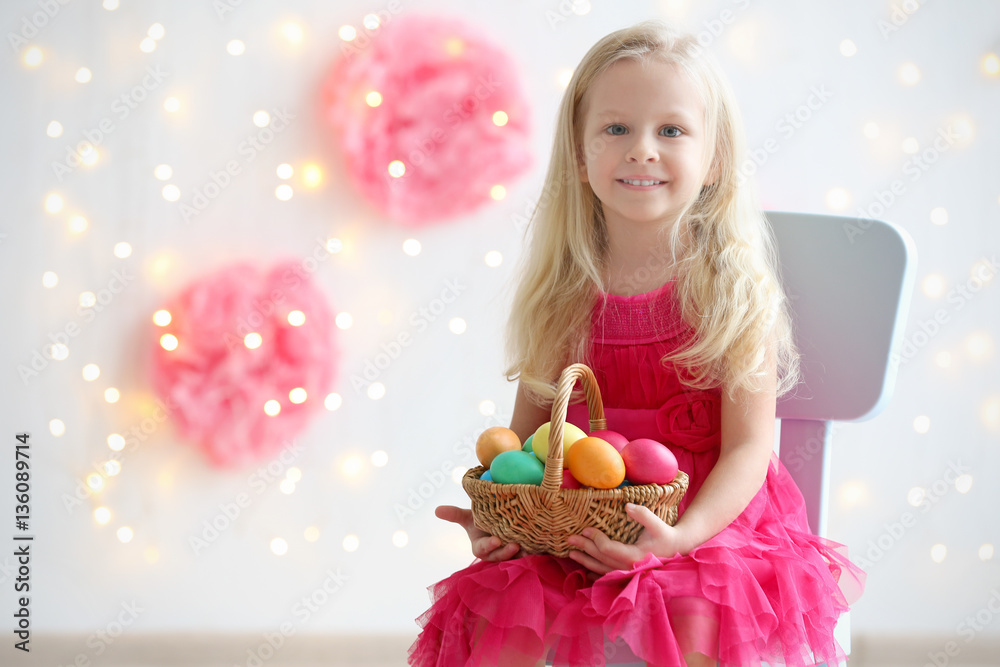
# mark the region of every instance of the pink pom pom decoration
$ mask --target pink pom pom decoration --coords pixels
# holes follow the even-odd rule
[[[330,70],[322,89],[322,120],[332,126],[334,140],[344,155],[350,179],[360,192],[386,216],[407,226],[416,227],[469,212],[491,200],[491,188],[507,184],[530,167],[529,110],[513,65],[506,53],[473,30],[454,20],[416,16],[396,17],[373,33],[368,44],[342,43],[342,56]]]
[[[224,268],[186,287],[163,307],[170,313],[170,323],[157,327],[151,372],[152,387],[164,402],[182,437],[195,442],[215,465],[232,467],[267,458],[278,452],[284,443],[302,431],[329,391],[335,371],[334,318],[325,298],[295,262],[284,262],[264,274],[251,264],[241,263]],[[265,413],[265,403],[275,400],[281,411],[272,417]],[[305,389],[305,401],[294,403],[289,393],[296,389]],[[301,311],[305,318],[291,316],[292,311]],[[299,401],[301,391],[292,396]]]

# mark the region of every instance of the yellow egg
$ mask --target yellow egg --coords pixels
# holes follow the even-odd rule
[[[476,449],[476,455],[483,466],[489,468],[496,457],[504,451],[521,450],[521,443],[515,432],[508,428],[500,426],[496,426],[487,429],[477,438]]]
[[[533,435],[532,442],[532,450],[538,459],[544,463],[547,457],[549,448],[549,433],[552,422],[547,422],[540,426]],[[570,423],[565,423],[563,429],[563,457],[565,458],[570,448],[576,441],[586,437],[586,434],[578,427]]]
[[[621,455],[611,444],[599,438],[591,437],[586,437],[577,441],[565,457],[565,462],[574,478],[586,486],[599,489],[614,489],[624,482],[626,472],[624,461]]]

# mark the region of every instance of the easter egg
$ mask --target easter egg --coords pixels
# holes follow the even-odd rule
[[[534,434],[531,434],[526,440],[522,448],[522,451],[533,452],[532,445]]]
[[[617,451],[621,452],[627,443],[629,442],[627,438],[619,433],[607,430],[598,430],[590,433],[589,436],[599,438],[614,446]]]
[[[626,470],[622,457],[612,445],[602,439],[594,437],[584,437],[574,443],[565,457],[565,462],[574,477],[583,485],[599,489],[613,489],[617,487],[625,480]]]
[[[563,480],[561,486],[561,488],[575,489],[584,488],[582,484],[574,477],[568,468],[563,468]]]
[[[483,466],[489,468],[496,456],[503,452],[521,449],[521,443],[515,432],[508,428],[500,426],[495,426],[485,430],[478,438],[476,444],[476,455]]]
[[[492,481],[491,471],[487,470],[482,473],[482,474],[479,479],[483,481]]]
[[[549,451],[549,444],[548,440],[551,422],[546,422],[540,426],[532,436],[532,450],[537,458],[542,462],[545,462]],[[570,423],[565,423],[563,429],[563,456],[564,458],[572,445],[578,440],[586,437],[586,434],[578,427]]]
[[[664,445],[652,439],[637,439],[629,442],[621,453],[626,469],[626,476],[634,484],[667,484],[674,480],[678,472],[678,463],[673,453]]]
[[[533,454],[519,450],[501,452],[491,463],[490,472],[495,483],[510,484],[528,484],[541,485],[544,473],[544,465]]]

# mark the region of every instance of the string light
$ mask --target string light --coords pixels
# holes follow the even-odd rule
[[[986,398],[980,406],[980,418],[984,425],[991,431],[995,433],[1000,433],[1000,395],[994,395]]]
[[[63,132],[63,126],[57,121],[51,121],[48,125],[46,131],[47,136],[54,138],[61,136]]]
[[[930,425],[930,419],[927,415],[922,415],[915,418],[913,423],[913,427],[916,432],[921,434],[925,434],[929,431]]]
[[[306,319],[305,315],[302,311],[298,310],[290,311],[286,319],[291,326],[301,326],[305,323]]]
[[[392,538],[392,544],[398,548],[404,548],[408,543],[408,534],[403,530],[398,530],[393,533]]]
[[[109,477],[117,475],[121,471],[121,467],[120,463],[116,460],[113,459],[108,461],[104,465],[104,471]]]
[[[903,85],[910,86],[916,85],[921,80],[921,73],[918,67],[914,63],[908,62],[900,66],[898,73],[898,78]]]
[[[343,549],[348,552],[356,552],[360,545],[360,539],[356,535],[350,534],[344,537],[342,544]]]
[[[364,17],[363,22],[364,27],[369,30],[375,30],[379,27],[380,23],[379,17],[375,14],[369,14]]]
[[[113,252],[114,256],[120,259],[124,259],[129,257],[132,253],[132,248],[130,244],[126,242],[118,242],[114,247]]]
[[[140,41],[139,47],[140,50],[145,53],[149,53],[153,52],[156,48],[157,44],[153,38],[148,37]]]
[[[241,55],[245,53],[245,44],[241,40],[235,39],[228,42],[226,46],[226,50],[230,55],[237,56]]]
[[[147,563],[151,564],[155,564],[159,559],[159,551],[155,547],[149,546],[144,551],[144,556]]]
[[[461,485],[463,477],[468,470],[468,468],[462,467],[456,467],[452,469],[451,477],[453,482],[458,485]]]
[[[450,37],[445,42],[445,50],[448,55],[454,58],[456,58],[464,52],[465,48],[465,44],[462,39],[455,37]]]
[[[64,343],[54,343],[49,349],[49,354],[53,360],[62,361],[68,358],[69,354],[69,349]]]
[[[95,473],[91,473],[91,474],[87,476],[86,481],[87,485],[92,491],[97,492],[103,488],[104,484],[104,479],[102,476]]]
[[[100,375],[100,371],[99,367],[95,364],[91,363],[84,366],[82,370],[82,376],[85,381],[93,381],[97,379]]]
[[[916,154],[920,148],[919,143],[917,139],[913,137],[909,137],[904,139],[901,145],[901,148],[904,153],[911,154]]]
[[[163,181],[169,180],[173,174],[173,170],[169,165],[165,164],[161,164],[156,166],[154,170],[154,175],[156,179]]]
[[[155,312],[153,316],[153,321],[156,325],[161,327],[166,326],[172,321],[172,317],[169,311],[161,309]]]
[[[940,226],[946,225],[948,222],[948,211],[942,207],[936,207],[930,211],[930,219],[933,224]]]
[[[110,521],[111,517],[111,511],[106,507],[102,506],[95,509],[93,515],[96,522],[101,525],[105,525]]]
[[[464,319],[459,317],[455,317],[450,320],[448,325],[451,332],[455,334],[463,334],[467,329],[467,324]]]
[[[276,175],[281,179],[286,180],[291,178],[294,172],[292,165],[285,163],[279,165],[276,169]]]
[[[926,497],[926,492],[924,488],[920,487],[912,487],[907,495],[907,502],[914,507],[919,507],[924,501]]]
[[[120,393],[115,387],[110,387],[105,390],[104,395],[105,401],[112,404],[117,403],[120,399]]]
[[[110,449],[114,451],[122,451],[126,443],[124,437],[117,433],[113,433],[107,437],[107,443]]]
[[[989,543],[985,543],[979,548],[978,553],[979,558],[984,562],[992,559],[994,555],[994,548],[993,544]]]
[[[508,122],[508,115],[503,110],[498,110],[492,115],[492,120],[495,125],[499,127],[505,126]]]
[[[863,126],[863,133],[866,138],[874,140],[880,135],[880,129],[877,123],[870,121]]]
[[[31,47],[24,52],[23,60],[24,64],[29,67],[38,67],[43,61],[43,52],[37,47]]]
[[[356,454],[352,454],[345,457],[341,463],[340,469],[343,474],[348,477],[354,477],[360,474],[364,466],[364,462],[361,456]]]
[[[244,338],[244,345],[249,349],[256,349],[260,347],[262,343],[262,337],[258,332],[252,332],[247,334]]]
[[[868,493],[867,487],[862,482],[856,481],[851,481],[843,484],[840,488],[839,494],[841,503],[847,507],[851,507],[866,504]]]
[[[60,194],[55,193],[51,193],[46,196],[45,203],[45,208],[48,213],[57,213],[61,211],[64,203]]]
[[[981,62],[981,70],[988,76],[995,77],[1000,75],[1000,57],[994,53],[988,53],[983,58]]]
[[[379,382],[373,382],[368,387],[366,392],[368,397],[373,400],[379,400],[385,396],[386,392],[385,386]]]
[[[421,245],[419,241],[415,239],[408,239],[403,242],[402,248],[404,253],[409,256],[416,256],[420,254],[421,250]]]
[[[503,199],[506,195],[506,188],[502,185],[497,184],[491,187],[490,193],[491,199],[498,201]]]
[[[65,434],[66,428],[64,423],[59,419],[52,419],[49,423],[49,430],[52,435],[56,437],[59,437]]]
[[[280,537],[276,537],[270,541],[270,550],[276,555],[281,556],[286,554],[288,550],[288,545],[286,541]]]
[[[839,49],[841,54],[846,57],[851,57],[857,54],[857,46],[853,40],[849,39],[845,39],[840,42]]]
[[[289,184],[283,184],[276,187],[275,194],[276,198],[282,201],[287,201],[291,199],[294,193],[293,189]]]
[[[300,481],[302,477],[302,471],[297,467],[293,466],[288,468],[286,472],[286,478],[294,483],[296,483]]]
[[[570,69],[561,69],[557,74],[556,79],[558,84],[560,88],[565,89],[567,88],[572,78],[574,72]]]
[[[270,114],[266,111],[261,110],[254,113],[252,119],[254,124],[258,127],[263,128],[269,125],[270,121]]]
[[[939,298],[945,293],[945,280],[942,275],[935,273],[926,275],[921,284],[922,290],[926,296],[933,299]]]
[[[484,257],[484,261],[486,265],[492,268],[498,267],[502,264],[503,258],[502,254],[498,251],[488,251]]]
[[[277,416],[281,411],[281,405],[277,400],[271,399],[265,402],[264,409],[265,414],[269,416]]]
[[[172,351],[177,349],[179,343],[177,338],[171,334],[164,334],[160,339],[160,344],[162,348],[168,351]]]
[[[320,531],[318,527],[314,526],[308,526],[304,531],[303,535],[306,540],[310,542],[314,542],[318,540],[320,536]]]
[[[352,41],[356,38],[357,32],[353,26],[349,25],[345,25],[340,28],[338,32],[338,36],[344,41]]]
[[[330,411],[334,411],[340,408],[342,404],[342,397],[337,393],[329,393],[324,400],[324,407]]]
[[[119,0],[103,0],[102,4],[103,8],[109,11],[113,11],[119,8]]]
[[[176,97],[172,96],[165,99],[163,107],[165,111],[169,113],[173,113],[177,112],[180,108],[180,100]]]
[[[165,200],[173,202],[178,200],[180,197],[180,191],[177,186],[172,184],[167,184],[162,190],[162,195]]]
[[[74,215],[69,222],[70,231],[75,234],[83,233],[88,227],[88,222],[86,218],[80,215]]]
[[[398,160],[394,160],[388,164],[388,171],[390,175],[395,178],[401,177],[405,174],[406,168],[403,162]]]
[[[950,368],[952,365],[952,356],[950,351],[944,350],[937,353],[934,358],[937,366],[941,368]]]
[[[852,198],[848,190],[840,187],[830,188],[826,195],[826,203],[829,208],[834,211],[842,211],[849,208]]]
[[[293,22],[289,22],[284,25],[282,31],[286,39],[287,39],[294,44],[298,44],[303,40],[304,34],[303,28],[300,24]]]
[[[304,165],[302,174],[305,187],[312,189],[317,187],[322,183],[323,177],[323,173],[321,167],[314,163]]]
[[[496,406],[494,402],[490,400],[484,400],[480,402],[478,407],[480,414],[484,416],[490,416],[496,413]]]
[[[163,25],[159,23],[155,23],[149,28],[147,33],[149,37],[155,40],[163,39],[161,38],[165,35],[165,30]]]
[[[300,387],[292,389],[289,393],[289,400],[294,404],[300,404],[306,401],[307,397],[307,393],[305,389]]]
[[[964,347],[967,354],[973,361],[981,363],[989,360],[993,355],[993,343],[992,339],[988,333],[984,331],[974,331],[967,336],[964,343]]]
[[[55,272],[49,271],[45,271],[42,276],[42,283],[43,287],[50,288],[55,287],[58,283],[58,276]]]
[[[343,330],[349,329],[353,323],[353,317],[349,313],[345,312],[340,312],[335,318],[335,323],[337,327]]]
[[[955,487],[958,492],[962,494],[967,494],[971,489],[973,482],[973,478],[971,474],[965,474],[958,476],[955,480]]]
[[[378,450],[373,452],[371,456],[371,462],[373,466],[378,467],[383,467],[388,464],[389,458],[388,454],[383,450]]]
[[[78,69],[74,77],[77,82],[82,84],[90,82],[92,79],[92,72],[88,68],[84,67],[79,69]]]
[[[122,543],[126,543],[130,542],[133,538],[134,534],[131,528],[127,526],[123,526],[118,529],[116,534],[118,538]]]
[[[930,554],[931,558],[934,563],[942,563],[945,559],[947,555],[947,547],[943,544],[938,543],[932,546]]]
[[[366,95],[365,100],[368,105],[373,108],[380,106],[382,102],[382,97],[380,93],[376,91],[371,91]]]

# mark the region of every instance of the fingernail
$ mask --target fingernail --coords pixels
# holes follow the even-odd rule
[[[626,504],[626,510],[629,511],[634,511],[636,507],[636,505],[635,504],[630,502]]]

